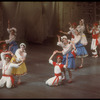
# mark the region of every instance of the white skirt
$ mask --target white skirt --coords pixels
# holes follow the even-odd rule
[[[81,42],[80,43],[84,45],[87,45],[88,43],[86,36],[83,32],[82,34],[81,37],[82,35]]]

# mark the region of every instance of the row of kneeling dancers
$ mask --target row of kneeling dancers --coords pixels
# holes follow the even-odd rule
[[[25,48],[26,50],[26,44],[24,43],[20,43],[19,47],[18,44],[16,41],[17,29],[14,27],[11,28],[10,25],[10,21],[8,21],[8,26],[7,30],[9,34],[9,39],[8,39],[1,41],[0,42],[2,49],[1,47],[0,54],[1,59],[0,62],[0,69],[2,69],[2,76],[0,80],[0,88],[5,86],[5,84],[7,88],[10,88],[15,86],[14,76],[16,76],[18,78],[17,83],[18,85],[21,84],[21,76],[27,74],[27,68],[25,62],[27,54]]]

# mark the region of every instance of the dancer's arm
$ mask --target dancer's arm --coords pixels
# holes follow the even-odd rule
[[[90,34],[91,33],[89,29],[89,26],[87,24],[86,29],[87,27],[87,32]]]
[[[54,56],[57,52],[57,50],[55,50],[51,56],[50,55],[49,62],[50,64],[54,65],[55,62],[52,61],[54,60],[52,60]]]
[[[57,52],[57,51],[56,49],[50,57],[49,60],[52,60],[54,56]]]
[[[10,67],[18,68],[23,62],[24,61],[21,62],[16,64],[14,63],[10,63]]]
[[[8,20],[8,29],[10,29],[10,20]]]
[[[58,32],[65,34],[69,34],[67,32],[60,31]]]
[[[63,47],[63,44],[60,39],[61,36],[59,35],[57,35],[58,39],[57,45],[61,47]]]

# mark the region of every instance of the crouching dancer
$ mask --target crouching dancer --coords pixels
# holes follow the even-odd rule
[[[66,68],[68,61],[66,58],[67,62],[66,60],[66,65],[63,65],[62,62],[63,57],[59,55],[57,57],[57,62],[55,62],[52,60],[53,56],[58,52],[56,49],[56,52],[55,50],[49,59],[49,63],[53,65],[54,67],[54,72],[55,76],[51,78],[48,79],[45,83],[50,86],[57,86],[61,84],[62,82],[62,73],[64,69],[65,68]]]
[[[10,56],[11,52],[2,52],[1,55],[1,59],[3,64],[2,71],[2,76],[0,80],[0,87],[4,87],[5,83],[7,88],[12,88],[10,87],[14,86],[14,79],[11,73],[12,71],[12,67],[18,68],[22,63],[22,62],[15,64],[10,62],[11,58],[11,54]]]

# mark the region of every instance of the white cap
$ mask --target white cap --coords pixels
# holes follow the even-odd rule
[[[17,29],[14,27],[13,27],[9,29],[11,30],[9,31],[14,30],[15,31],[15,35],[16,35]]]
[[[21,43],[20,46],[21,48],[21,46],[25,46],[26,49],[26,44],[25,43]]]
[[[67,39],[67,35],[66,37],[65,35],[61,37],[61,40],[66,39]]]

